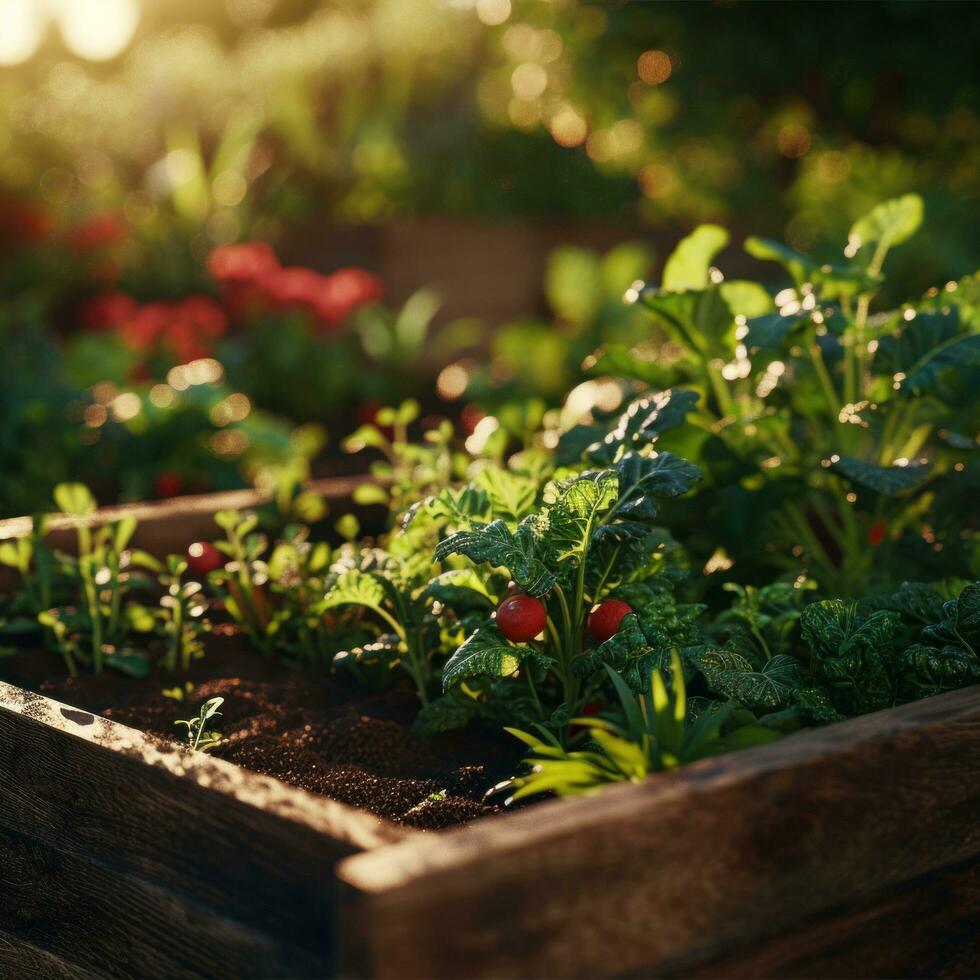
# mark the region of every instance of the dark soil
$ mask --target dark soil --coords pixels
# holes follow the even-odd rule
[[[499,803],[485,800],[486,790],[515,771],[523,748],[497,729],[475,726],[423,740],[410,729],[417,710],[417,696],[409,685],[397,682],[383,691],[366,691],[341,676],[307,668],[293,668],[242,649],[237,637],[214,637],[208,653],[179,683],[189,679],[195,686],[186,701],[164,697],[161,691],[179,684],[176,678],[160,672],[139,681],[110,671],[99,677],[86,673],[75,679],[66,675],[60,658],[45,652],[26,653],[0,659],[0,678],[163,738],[179,740],[184,729],[173,726],[176,719],[194,717],[203,701],[219,695],[225,700],[213,727],[226,739],[212,754],[300,788],[366,809],[395,822],[421,828],[442,828],[499,811]]]

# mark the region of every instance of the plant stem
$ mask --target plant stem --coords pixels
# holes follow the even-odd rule
[[[530,665],[526,665],[523,672],[525,673],[530,691],[538,713],[539,718],[543,721],[545,716],[533,679]]]

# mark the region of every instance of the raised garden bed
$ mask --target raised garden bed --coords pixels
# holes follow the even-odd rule
[[[422,832],[172,744],[34,692],[4,683],[0,688],[0,829],[5,885],[0,898],[0,969],[10,976],[266,976],[903,975],[974,975],[980,959],[980,688],[970,688],[815,730],[583,799],[547,801],[523,811],[491,815],[454,830]],[[215,502],[188,499],[157,506],[169,549],[198,535],[188,527]]]

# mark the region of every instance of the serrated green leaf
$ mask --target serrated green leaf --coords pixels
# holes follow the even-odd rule
[[[437,546],[435,554],[437,560],[442,561],[454,554],[462,554],[477,563],[486,562],[492,566],[505,568],[522,589],[532,595],[540,595],[551,589],[555,581],[555,576],[538,557],[539,544],[530,523],[525,519],[513,533],[504,521],[497,520],[487,525],[478,526],[470,531],[461,531],[451,535]]]
[[[384,587],[375,575],[353,569],[341,575],[334,586],[317,605],[317,611],[320,612],[346,605],[359,605],[374,609],[382,608],[385,596]]]
[[[588,446],[587,451],[591,460],[602,465],[611,465],[622,451],[655,444],[661,434],[683,424],[689,414],[695,410],[699,397],[697,392],[678,389],[670,389],[635,400],[620,417],[615,427],[600,441]]]
[[[547,523],[546,543],[553,560],[558,563],[570,561],[576,566],[583,560],[592,538],[593,531],[601,514],[609,510],[618,495],[618,480],[613,472],[606,470],[593,473],[588,473],[552,487],[550,491],[551,499],[545,512]]]
[[[702,473],[695,465],[669,452],[663,452],[650,456],[642,456],[635,453],[627,453],[617,464],[616,469],[619,480],[619,497],[616,506],[618,517],[634,520],[650,520],[656,516],[657,508],[654,499],[660,497],[675,497],[687,492],[702,478]]]
[[[835,707],[845,714],[859,714],[891,706],[895,696],[892,668],[896,657],[896,643],[902,631],[902,624],[897,613],[881,610],[864,617],[855,603],[841,600],[826,600],[807,605],[801,616],[802,635],[812,654],[811,667],[816,678],[827,690]]]
[[[493,623],[486,623],[471,634],[457,649],[444,666],[442,676],[443,690],[447,691],[456,684],[470,677],[487,676],[506,677],[516,671],[523,657],[527,655],[528,648],[511,645]]]
[[[479,472],[474,479],[475,486],[484,491],[494,514],[516,522],[528,515],[534,507],[538,491],[538,480],[525,475],[511,472],[500,466],[489,466]]]
[[[800,664],[795,658],[780,653],[768,661],[760,671],[755,670],[751,662],[737,653],[726,650],[712,650],[699,650],[690,659],[704,675],[710,690],[717,695],[735,700],[753,710],[774,711],[781,710],[792,704],[794,692],[800,688],[803,682]]]

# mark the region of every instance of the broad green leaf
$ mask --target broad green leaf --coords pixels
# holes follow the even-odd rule
[[[798,286],[805,282],[815,265],[814,261],[807,256],[783,244],[767,239],[759,237],[749,237],[744,244],[745,251],[756,258],[765,261],[773,261],[782,265],[787,271],[794,282]]]
[[[699,396],[697,392],[677,389],[670,389],[635,400],[620,417],[615,427],[602,440],[588,447],[589,456],[595,462],[608,465],[614,462],[622,449],[632,449],[655,443],[661,434],[683,424],[687,416],[695,409]]]
[[[954,308],[945,313],[939,312],[918,313],[911,321],[902,319],[894,332],[880,337],[872,366],[874,373],[891,377],[897,374],[908,375],[914,373],[951,340],[961,333],[957,312]]]
[[[669,385],[675,375],[675,371],[659,363],[654,352],[650,357],[645,357],[641,351],[631,350],[621,345],[611,344],[603,347],[592,357],[587,359],[584,366],[587,374],[593,376],[636,379],[643,382],[651,387],[662,388]]]
[[[61,513],[73,516],[85,516],[94,513],[97,508],[97,503],[91,493],[85,485],[80,483],[62,483],[55,486],[53,494],[55,503]]]
[[[717,225],[705,224],[696,229],[679,243],[665,264],[662,280],[662,289],[672,292],[706,289],[710,284],[709,269],[716,254],[729,243],[729,235],[725,229]]]
[[[628,452],[618,463],[616,469],[619,479],[619,499],[617,505],[617,516],[629,519],[650,520],[656,515],[657,508],[652,498],[678,496],[690,490],[702,477],[701,471],[691,463],[669,452],[662,452],[649,457]]]
[[[777,351],[785,348],[787,340],[810,321],[810,312],[804,312],[787,316],[777,313],[768,314],[750,319],[747,324],[749,331],[745,342],[751,353],[759,350],[770,351]]]
[[[917,486],[922,483],[928,473],[925,466],[883,466],[850,457],[843,456],[832,463],[831,468],[840,473],[852,483],[885,495],[893,495]]]
[[[137,519],[131,515],[126,515],[119,521],[113,525],[114,546],[117,552],[125,550],[137,528]]]
[[[942,394],[943,385],[948,383],[948,379],[969,370],[980,367],[980,334],[973,334],[953,338],[940,347],[931,352],[927,357],[916,364],[902,383],[902,390],[915,395],[930,393]]]
[[[514,673],[528,652],[528,648],[511,645],[493,623],[487,623],[476,630],[461,644],[445,664],[442,674],[443,690],[447,691],[456,684],[470,677],[485,676],[507,676]]]
[[[922,198],[915,193],[906,195],[883,202],[874,207],[869,213],[856,221],[849,232],[849,240],[858,242],[860,254],[867,256],[867,263],[871,262],[876,251],[884,251],[911,238],[920,226],[924,211]]]
[[[678,293],[647,289],[640,294],[640,301],[675,342],[705,357],[721,357],[728,360],[734,355],[736,326],[734,317],[718,287],[713,286],[702,290]]]
[[[774,303],[767,290],[757,283],[745,280],[728,280],[721,283],[718,288],[732,314],[750,319],[764,315],[774,310]]]

